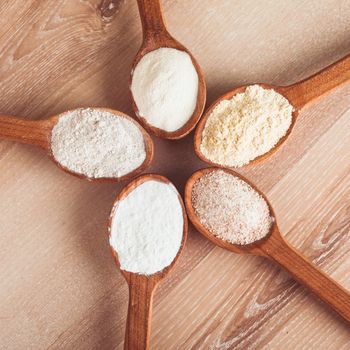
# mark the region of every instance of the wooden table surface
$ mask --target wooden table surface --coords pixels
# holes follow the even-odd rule
[[[127,285],[115,266],[109,251],[106,229],[108,216],[115,196],[124,184],[91,184],[62,173],[38,148],[0,141],[0,349],[122,349],[128,297]],[[175,270],[156,292],[151,344],[153,349],[350,349],[350,326],[273,264],[262,258],[236,255],[213,246],[191,227],[185,253]],[[127,87],[131,63],[141,42],[141,30],[136,1],[80,0],[13,1],[3,0],[0,5],[0,112],[32,119],[39,119],[79,106],[107,106],[132,114]],[[259,81],[277,84],[289,84],[308,76],[350,52],[350,0],[344,0],[234,0],[162,0],[170,32],[191,50],[201,65],[206,76],[209,103],[234,86]],[[294,245],[350,291],[350,87],[345,87],[304,111],[287,143],[271,158],[263,164],[241,172],[266,192],[275,209],[281,230]],[[193,155],[192,135],[175,142],[155,139],[156,153],[151,170],[169,177],[181,192],[187,178],[194,170],[206,166]]]

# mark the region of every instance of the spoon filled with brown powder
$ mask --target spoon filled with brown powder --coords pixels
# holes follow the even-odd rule
[[[272,208],[263,194],[239,174],[227,169],[214,168],[200,169],[188,179],[185,190],[185,203],[189,218],[198,231],[214,243],[219,246],[236,253],[243,253],[264,256],[274,261],[285,269],[299,282],[304,285],[335,310],[350,323],[350,293],[321,271],[313,263],[309,261],[283,238],[279,230]]]
[[[0,137],[20,142],[38,146],[46,150],[53,161],[63,170],[78,177],[92,181],[118,181],[131,178],[143,171],[150,163],[153,157],[153,142],[149,135],[135,120],[121,112],[104,108],[79,108],[42,120],[34,121],[26,120],[11,116],[0,115]]]

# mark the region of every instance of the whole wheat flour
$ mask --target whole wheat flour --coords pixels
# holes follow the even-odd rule
[[[73,172],[84,175],[90,178],[109,178],[120,177],[131,172],[137,168],[144,162],[146,155],[144,140],[142,133],[138,127],[131,121],[122,116],[116,115],[109,112],[97,109],[88,108],[84,109],[79,109],[63,114],[59,119],[52,131],[51,142],[51,147],[54,158],[64,167]]]
[[[212,233],[222,239],[231,243],[241,245],[252,243],[263,238],[269,233],[273,219],[270,215],[269,208],[264,198],[249,185],[239,178],[222,170],[217,170],[209,173],[199,178],[192,188],[192,204],[201,224],[205,227]]]

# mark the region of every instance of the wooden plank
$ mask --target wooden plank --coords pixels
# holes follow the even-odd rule
[[[43,153],[31,147],[0,141],[0,349],[103,349],[122,348],[128,297],[126,283],[115,267],[109,251],[106,231],[108,216],[114,199],[124,184],[90,184],[62,173]],[[348,349],[350,345],[350,327],[279,269],[263,259],[235,255],[215,247],[191,228],[187,246],[178,266],[156,292],[153,328],[151,343],[154,349]],[[0,2],[0,112],[38,120],[78,106],[106,106],[132,114],[127,87],[131,64],[141,42],[141,29],[135,0],[44,1],[5,1]],[[302,79],[349,53],[350,2],[346,0],[244,1],[162,0],[169,31],[197,57],[206,77],[209,103],[232,87],[251,82],[286,84]],[[275,208],[281,229],[291,241],[335,279],[350,290],[349,222],[350,166],[349,119],[350,87],[345,87],[303,112],[289,140],[271,159],[253,169],[240,171],[265,191]],[[191,135],[181,141],[173,142],[155,139],[155,158],[151,170],[169,177],[181,192],[188,176],[195,170],[205,165],[194,156]],[[111,1],[116,6],[106,11]],[[105,9],[101,15],[101,2]]]

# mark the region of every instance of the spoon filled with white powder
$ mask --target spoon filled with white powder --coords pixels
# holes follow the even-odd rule
[[[187,182],[185,190],[185,204],[189,218],[198,231],[215,244],[232,252],[250,254],[266,257],[283,267],[299,282],[307,287],[321,299],[328,304],[345,319],[350,322],[350,293],[321,271],[294,248],[282,237],[276,222],[274,213],[265,196],[240,175],[228,169],[212,168],[198,170],[192,175]]]
[[[143,42],[140,49],[135,58],[131,72],[130,87],[134,111],[144,126],[158,136],[170,139],[177,139],[185,136],[195,127],[203,111],[206,100],[206,88],[203,74],[197,62],[188,50],[168,33],[163,18],[159,0],[137,0],[143,28]]]
[[[65,171],[76,176],[93,181],[99,181],[110,180],[117,181],[131,178],[147,168],[153,157],[153,142],[147,132],[135,121],[130,117],[118,111],[103,108],[81,108],[66,112],[44,120],[35,121],[25,120],[10,116],[0,116],[0,137],[38,146],[45,149],[57,165]]]
[[[187,218],[183,202],[174,185],[167,179],[159,175],[149,174],[138,177],[126,186],[116,199],[110,218],[110,243],[114,257],[129,286],[129,304],[125,340],[125,349],[148,349],[149,345],[150,328],[153,294],[158,283],[168,274],[175,264],[183,250],[187,235]]]
[[[283,87],[258,84],[238,87],[227,93],[214,102],[205,113],[196,130],[194,143],[196,155],[204,161],[212,165],[217,165],[232,168],[242,167],[248,164],[254,164],[270,156],[288,137],[300,111],[306,106],[314,102],[334,89],[350,81],[350,56],[346,57],[309,78],[293,85]]]

